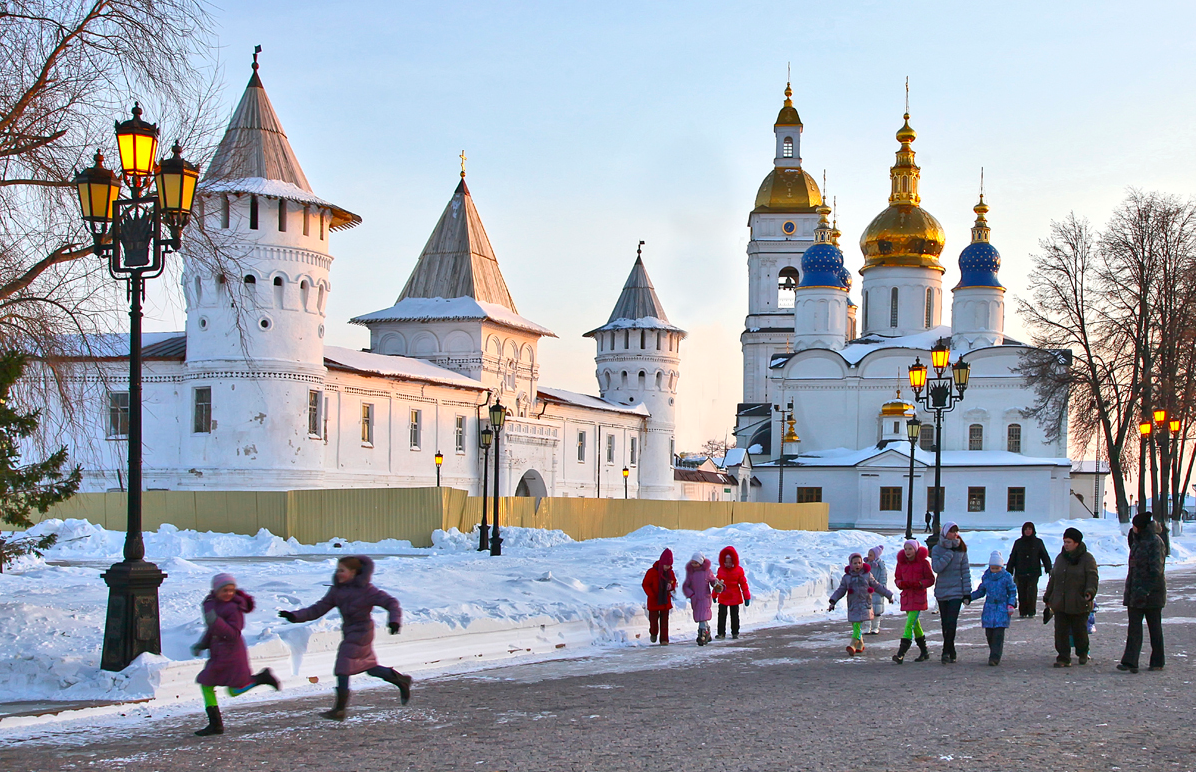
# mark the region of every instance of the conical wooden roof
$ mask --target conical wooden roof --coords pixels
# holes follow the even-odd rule
[[[410,277],[396,302],[409,298],[451,298],[468,297],[518,312],[505,282],[481,220],[465,182],[462,178],[424,248]]]
[[[612,329],[633,328],[666,329],[681,332],[685,332],[670,323],[643,264],[642,258],[637,252],[637,258],[623,288],[619,298],[606,324],[583,335],[590,336],[598,332]]]

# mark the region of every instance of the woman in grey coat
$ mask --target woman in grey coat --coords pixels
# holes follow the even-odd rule
[[[940,539],[931,550],[931,566],[936,575],[935,596],[938,604],[943,634],[943,649],[941,661],[944,665],[956,662],[955,637],[961,606],[970,602],[972,584],[966,544],[960,536],[958,524],[949,521],[943,525]]]

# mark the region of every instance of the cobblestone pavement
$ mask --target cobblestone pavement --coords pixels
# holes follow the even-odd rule
[[[114,730],[68,726],[24,737],[19,744],[0,735],[0,770],[263,770],[268,772],[381,770],[570,771],[643,770],[1068,770],[1196,770],[1196,734],[1192,729],[1196,692],[1196,573],[1172,572],[1165,618],[1168,664],[1164,672],[1118,673],[1114,668],[1125,638],[1125,614],[1116,583],[1103,583],[1091,664],[1054,670],[1051,630],[1037,619],[1013,622],[1001,667],[988,667],[977,602],[963,613],[957,665],[938,663],[938,618],[929,617],[932,661],[898,666],[889,660],[897,645],[897,617],[885,617],[883,635],[866,637],[867,653],[852,659],[845,654],[848,625],[840,619],[758,631],[698,649],[690,636],[692,623],[674,624],[674,646],[624,650],[598,657],[504,667],[472,675],[431,679],[418,684],[412,703],[404,708],[390,689],[355,692],[350,721],[338,725],[316,716],[331,701],[325,696],[267,702],[226,710],[226,735],[199,739],[190,733],[203,722],[198,715],[140,721]]]

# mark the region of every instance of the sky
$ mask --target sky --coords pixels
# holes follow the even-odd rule
[[[316,194],[362,216],[362,226],[334,235],[327,342],[356,349],[368,346],[368,332],[347,319],[393,305],[458,180],[461,150],[467,155],[468,183],[518,310],[560,336],[540,341],[541,384],[595,394],[594,344],[580,334],[607,321],[643,239],[645,264],[671,322],[687,330],[678,399],[678,449],[695,451],[704,440],[728,436],[743,386],[739,339],[746,310],[748,216],[758,186],[773,164],[773,126],[791,63],[794,101],[803,121],[802,165],[836,197],[847,267],[860,268],[859,234],[885,206],[908,76],[923,206],[946,227],[944,289],[956,284],[958,252],[967,244],[983,166],[993,244],[1000,250],[1007,294],[1007,334],[1024,337],[1016,312],[1039,240],[1070,211],[1102,225],[1131,187],[1190,196],[1196,176],[1193,35],[1196,7],[1182,3],[800,3],[687,3],[279,2],[228,3],[213,8],[229,116],[248,81],[253,45],[263,45],[260,75]],[[181,303],[156,302],[146,329],[181,329]]]

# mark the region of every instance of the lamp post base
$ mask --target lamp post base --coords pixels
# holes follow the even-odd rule
[[[101,576],[109,587],[109,597],[101,663],[102,670],[120,672],[142,653],[161,654],[158,589],[167,575],[154,564],[141,560],[117,562]]]

